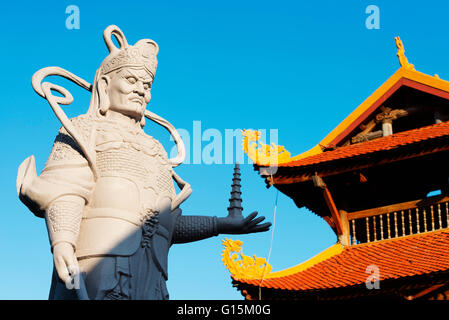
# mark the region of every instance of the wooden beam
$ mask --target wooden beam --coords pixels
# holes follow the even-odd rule
[[[383,131],[381,130],[377,130],[379,131],[376,131],[364,134],[359,134],[351,139],[352,144],[360,143],[363,142],[368,141],[379,138],[383,136]]]
[[[418,298],[422,297],[431,293],[447,284],[447,282],[439,284],[437,284],[432,286],[417,293],[417,294],[406,296],[405,297],[406,300],[414,300]]]
[[[337,233],[340,237],[343,233],[343,229],[342,224],[339,213],[336,207],[330,192],[327,186],[322,189],[324,198],[331,214],[336,227]]]
[[[367,217],[373,216],[389,212],[411,209],[409,208],[415,208],[419,206],[426,206],[440,203],[444,202],[449,201],[449,196],[437,195],[437,196],[416,200],[401,203],[380,207],[348,213],[348,220],[352,220]]]

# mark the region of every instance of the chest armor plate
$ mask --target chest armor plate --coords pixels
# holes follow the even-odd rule
[[[99,176],[93,194],[91,205],[95,207],[106,207],[140,212],[141,219],[146,219],[161,211],[162,207],[175,198],[175,191],[172,176],[172,169],[165,151],[160,143],[140,130],[125,129],[109,123],[98,124],[95,141],[96,160]]]

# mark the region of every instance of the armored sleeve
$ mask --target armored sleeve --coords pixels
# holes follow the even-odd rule
[[[173,243],[184,243],[196,241],[208,238],[214,236],[218,236],[217,225],[217,217],[203,216],[181,216],[177,220],[173,236]]]
[[[84,205],[84,199],[76,196],[63,196],[50,204],[49,208],[45,211],[45,217],[50,241],[52,249],[57,243],[64,242],[69,242],[75,249],[79,233]]]
[[[27,189],[27,197],[33,200],[36,204],[45,214],[46,223],[52,248],[59,242],[70,242],[75,248],[77,240],[84,206],[88,201],[94,184],[93,175],[88,163],[77,144],[64,128],[61,128],[56,138],[49,158],[41,175],[35,178],[32,183]],[[89,126],[87,128],[85,119],[75,118],[71,120],[74,125],[84,136],[87,142]]]

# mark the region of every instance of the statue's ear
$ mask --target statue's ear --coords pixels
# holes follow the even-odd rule
[[[109,109],[110,103],[108,92],[107,93],[109,82],[110,80],[108,76],[104,75],[98,80],[97,87],[98,94],[99,100],[99,110],[102,115],[105,115],[108,109]]]

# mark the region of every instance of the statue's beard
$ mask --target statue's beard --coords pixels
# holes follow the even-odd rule
[[[133,103],[132,106],[135,106],[133,111],[131,112],[133,113],[137,116],[143,116],[145,108],[145,105],[140,103]]]
[[[130,108],[128,109],[133,109],[132,111],[136,116],[143,117],[146,107],[147,103],[145,102],[144,98],[138,95],[133,95],[128,99]]]
[[[115,113],[120,113],[125,116],[135,120],[138,122],[143,118],[145,113],[146,107],[146,103],[135,102],[129,101],[129,103],[120,105],[111,106],[107,109],[106,114],[110,111],[117,112]]]

